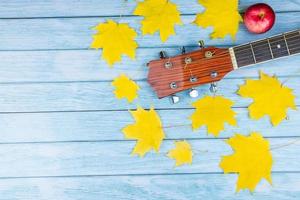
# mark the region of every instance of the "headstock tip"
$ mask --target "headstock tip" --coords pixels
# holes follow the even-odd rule
[[[211,47],[201,49],[172,57],[166,57],[166,53],[162,51],[159,54],[161,59],[153,60],[146,65],[149,67],[148,82],[157,94],[158,98],[162,98],[173,95],[184,90],[189,90],[189,95],[193,98],[199,97],[198,91],[194,89],[196,86],[219,81],[228,73],[233,70],[233,67],[230,55],[228,49],[223,49]],[[200,42],[198,43],[202,44],[204,43]]]
[[[203,40],[199,40],[198,42],[198,46],[202,49],[205,48],[205,44]]]

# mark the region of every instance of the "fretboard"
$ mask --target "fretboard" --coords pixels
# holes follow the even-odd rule
[[[300,30],[296,30],[278,35],[268,38],[241,45],[231,48],[232,52],[233,52],[235,57],[236,63],[234,63],[236,68],[237,68],[267,61],[296,54],[300,53]]]

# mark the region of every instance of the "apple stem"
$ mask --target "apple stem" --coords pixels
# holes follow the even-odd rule
[[[263,19],[265,15],[262,11],[259,15],[260,19]]]

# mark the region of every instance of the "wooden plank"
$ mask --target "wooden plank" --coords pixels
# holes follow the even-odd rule
[[[133,79],[138,80],[147,79],[147,70],[146,63],[151,60],[158,59],[158,52],[162,50],[166,51],[169,56],[174,56],[180,53],[179,48],[174,48],[141,48],[137,50],[137,54],[135,62],[125,56],[122,62],[115,65],[114,68],[109,68],[105,61],[100,58],[100,52],[89,50],[48,51],[0,51],[0,75],[0,82],[4,83],[13,82],[36,82],[89,81],[94,81],[103,80],[107,81],[112,80],[120,74],[125,73]],[[240,69],[229,74],[226,78],[257,77],[258,75],[258,70],[262,70],[268,73],[280,76],[296,76],[300,75],[299,62],[300,56],[292,56],[294,57],[284,58],[279,60]],[[197,48],[187,47],[187,51],[197,50]]]
[[[1,166],[0,177],[21,177],[42,176],[105,175],[150,174],[175,173],[210,173],[221,172],[219,165],[221,156],[231,154],[232,150],[222,139],[204,139],[200,140],[193,140],[189,141],[194,151],[195,155],[193,159],[193,164],[176,168],[174,161],[166,157],[166,153],[174,147],[174,141],[170,140],[163,142],[159,154],[152,152],[148,153],[144,158],[139,158],[130,154],[136,142],[132,141],[89,142],[57,143],[12,144],[4,144],[0,145],[1,158],[0,163]],[[299,171],[300,164],[299,159],[300,151],[299,138],[269,138],[271,145],[273,158],[275,162],[272,169],[274,171],[281,171],[288,172]],[[115,135],[121,133],[111,133]]]
[[[48,113],[28,113],[0,114],[0,126],[1,134],[0,143],[38,142],[76,141],[94,141],[123,140],[124,137],[120,130],[129,124],[135,123],[128,111],[103,111],[101,112],[70,112]],[[235,112],[237,113],[238,127],[226,126],[225,131],[220,133],[220,137],[230,137],[234,133],[247,133],[253,131],[260,131],[266,137],[281,137],[300,136],[299,130],[300,126],[299,120],[300,118],[300,112],[289,112],[289,120],[283,121],[278,127],[272,127],[267,117],[257,121],[249,119],[247,108],[234,108]],[[161,110],[157,111],[161,117],[166,135],[168,139],[184,139],[215,138],[211,135],[207,135],[206,129],[202,128],[196,131],[192,131],[191,127],[189,117],[195,110],[189,109],[183,110]]]
[[[83,1],[69,0],[62,1],[52,0],[45,1],[41,0],[36,0],[33,4],[27,1],[23,0],[16,0],[3,3],[0,8],[0,18],[11,18],[34,17],[67,17],[74,16],[72,17],[85,16],[110,16],[123,14],[124,15],[131,15],[133,11],[136,4],[134,1],[110,0],[103,0],[100,2],[96,0],[88,0]],[[282,6],[282,1],[278,0],[266,0],[262,1],[252,0],[241,0],[240,3],[240,10],[242,11],[250,5],[258,2],[262,2],[270,4],[276,12],[291,11],[300,11],[300,0],[287,0],[284,2],[284,6]],[[196,0],[192,1],[176,0],[171,1],[176,3],[182,14],[187,14],[196,13],[202,11],[202,7],[198,4]]]
[[[61,49],[88,49],[92,41],[92,36],[95,32],[92,28],[99,23],[109,19],[105,17],[96,17],[94,18],[62,18],[40,19],[18,19],[0,20],[0,27],[2,27],[0,34],[0,50],[38,50]],[[156,47],[179,46],[197,46],[199,40],[201,39],[206,41],[206,45],[231,45],[243,43],[299,28],[300,20],[298,12],[291,12],[287,13],[277,13],[277,21],[273,29],[264,35],[254,35],[245,30],[243,24],[234,43],[229,36],[224,39],[214,40],[210,40],[209,35],[212,31],[211,27],[207,29],[202,29],[191,23],[194,20],[195,16],[188,15],[182,17],[184,26],[176,26],[176,35],[171,37],[166,43],[162,43],[159,38],[157,32],[154,37],[150,35],[142,36],[140,32],[140,26],[138,22],[141,18],[139,17],[125,17],[121,19],[117,18],[120,22],[125,22],[137,30],[138,34],[137,41],[140,47]]]
[[[169,98],[158,99],[146,81],[137,81],[141,88],[139,95],[139,99],[132,104],[129,104],[125,99],[119,100],[115,99],[113,93],[113,86],[111,86],[111,82],[84,82],[62,83],[49,83],[37,84],[33,83],[21,84],[0,84],[0,112],[26,112],[49,111],[71,111],[94,110],[112,110],[135,109],[137,104],[147,108],[153,106],[158,109],[171,108],[191,108],[191,103],[195,101],[195,99],[189,97],[186,90],[177,95],[183,100],[179,103],[174,105],[170,103]],[[218,85],[218,94],[223,95],[233,100],[236,102],[235,107],[244,107],[251,103],[251,99],[242,98],[236,94],[239,85],[244,84],[244,79],[224,79]],[[288,77],[280,79],[288,86],[293,89],[295,94],[300,94],[300,81],[298,77]],[[204,95],[211,95],[208,84],[198,87],[200,97]],[[295,98],[298,106],[300,103],[299,98]]]
[[[260,199],[269,200],[277,199],[284,200],[298,200],[300,193],[299,181],[300,179],[300,174],[296,173],[277,173],[272,175],[273,183],[272,187],[265,181],[261,181],[253,194],[247,191],[242,191],[235,194],[235,188],[237,176],[233,174],[224,175],[220,174],[171,175],[131,176],[95,177],[76,177],[17,179],[0,179],[0,200],[24,200],[41,199],[80,200],[84,199],[95,200],[103,199],[107,200],[122,199],[141,199],[150,200],[154,199],[169,200],[209,199],[238,200],[262,200]]]

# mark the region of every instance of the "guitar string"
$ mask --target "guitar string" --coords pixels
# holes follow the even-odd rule
[[[261,49],[258,53],[254,51],[255,55],[255,57],[261,56],[262,55],[266,55],[267,52],[271,57],[272,55],[271,53],[275,54],[276,53],[287,53],[290,51],[295,51],[300,50],[300,43],[298,44],[292,44],[288,46],[290,47],[286,48],[287,47],[280,48],[282,47],[275,49],[277,50],[281,50],[277,52],[273,49],[272,51],[269,49],[264,49],[267,50],[263,52]],[[235,55],[236,57],[239,56],[243,56],[239,58],[246,59],[244,58],[249,57],[249,53],[242,53],[241,55],[240,51],[235,51]],[[247,49],[247,51],[251,51],[251,54],[250,54],[253,58],[252,54],[252,51],[249,47],[249,49]],[[286,54],[288,55],[290,54]]]
[[[182,83],[189,81],[189,77],[186,78],[180,81],[176,81],[180,83],[184,82]],[[199,70],[193,70],[195,74],[196,73],[198,74],[201,73],[201,69]],[[189,69],[189,73],[192,74],[194,73],[190,70],[192,69]],[[164,84],[159,84],[162,85],[168,85],[166,84],[163,83]],[[158,81],[160,83],[162,83],[159,79]],[[164,89],[159,89],[162,90],[166,90]],[[173,76],[172,74],[171,77]]]
[[[299,44],[295,43],[294,43],[296,40],[293,41],[293,43],[288,45],[288,47],[285,45],[286,48],[283,48],[279,47],[281,48],[276,48],[276,50],[281,49],[286,49],[293,50],[292,48],[296,49],[298,48],[300,48],[300,35],[299,37]],[[236,53],[239,53],[247,50],[251,50],[251,48],[248,49],[238,50],[237,51],[235,50]],[[268,50],[269,53],[271,49],[268,47],[264,50]],[[255,48],[258,46],[253,47]],[[296,46],[296,48],[294,47]]]
[[[249,61],[251,62],[250,64],[258,64],[263,62],[266,61],[274,59],[279,58],[285,57],[291,55],[295,55],[299,53],[300,53],[300,45],[299,48],[291,49],[288,51],[289,50],[284,50],[279,53],[279,56],[272,58],[271,54],[268,56],[264,54],[260,53],[261,54],[255,54],[255,57],[256,61],[255,63],[252,55],[251,55],[252,57],[241,57],[237,59],[238,63],[244,64],[246,65],[248,64],[247,62],[245,63],[245,61]],[[289,54],[289,51],[293,51],[295,50],[299,50],[299,52],[291,54]]]
[[[202,72],[204,70],[200,68],[197,68],[192,71],[194,72],[191,71],[190,67],[187,67],[190,65],[185,64],[183,68],[183,70],[188,69],[189,69],[189,74],[190,72],[191,76],[196,73],[198,74]],[[204,61],[203,59],[199,59],[199,60],[192,62],[195,63],[199,63]],[[224,57],[226,56],[217,56],[214,58],[219,58]],[[226,66],[228,64],[219,64],[221,65],[217,65],[221,67],[222,65]],[[169,78],[174,78],[174,76],[172,73],[170,77],[169,75]],[[189,79],[185,79],[182,81],[178,81],[180,82],[184,82],[188,80]],[[168,61],[172,60],[169,57]],[[228,53],[224,54],[227,55],[228,55]],[[163,83],[162,80],[161,83]],[[199,78],[201,78],[200,76]]]
[[[190,69],[187,65],[187,67],[183,68],[183,70],[188,69],[191,76],[194,74],[198,74],[202,72],[203,70],[204,69],[198,68],[191,70],[191,67]],[[185,82],[189,80],[188,77],[183,80],[181,81],[177,81],[180,82]],[[164,84],[160,84],[160,85],[164,85],[166,83],[164,83],[159,79],[156,80],[159,82]],[[174,78],[174,75],[172,74],[169,76],[167,77],[171,78]],[[222,64],[217,66],[222,67],[222,65],[226,66],[228,64]],[[198,63],[204,60],[198,60],[200,61],[195,61]],[[202,77],[197,77],[200,78]],[[193,63],[195,63],[194,61]]]

